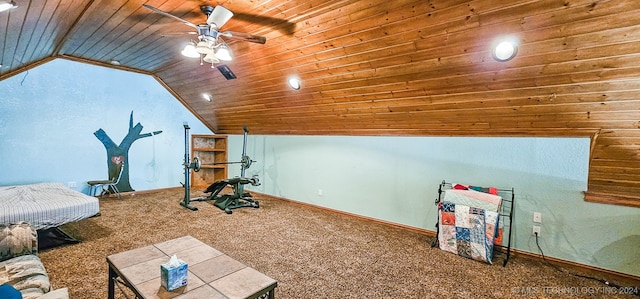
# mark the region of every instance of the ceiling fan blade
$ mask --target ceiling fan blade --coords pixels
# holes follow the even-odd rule
[[[189,26],[197,29],[197,26],[194,24],[190,22],[178,17],[171,14],[163,11],[152,6],[145,4],[143,4],[143,8],[144,7],[162,15],[173,18]]]
[[[170,36],[175,36],[192,35],[197,35],[197,33],[192,31],[188,31],[190,32],[169,32],[161,34],[161,36],[165,37]]]
[[[221,35],[228,38],[236,40],[245,41],[262,44],[266,44],[266,37],[251,34],[238,32],[228,31],[223,31],[225,32],[220,32],[220,36]]]
[[[213,11],[209,16],[206,23],[217,28],[221,27],[233,17],[233,12],[232,12],[226,8],[220,5],[219,5],[215,7]]]

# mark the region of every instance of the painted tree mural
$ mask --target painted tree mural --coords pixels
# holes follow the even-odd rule
[[[141,134],[143,127],[140,123],[133,125],[133,110],[130,115],[129,128],[128,132],[119,145],[116,145],[102,128],[93,133],[102,143],[105,147],[107,155],[108,173],[109,179],[113,179],[119,175],[121,167],[124,167],[121,178],[120,179],[116,186],[120,192],[134,191],[130,185],[129,174],[129,164],[128,153],[130,148],[135,141],[142,138],[148,137],[162,133],[162,131],[153,131],[155,132]]]

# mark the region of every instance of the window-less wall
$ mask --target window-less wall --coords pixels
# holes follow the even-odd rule
[[[256,191],[392,222],[432,230],[436,219],[435,199],[438,185],[442,180],[461,183],[515,188],[517,202],[514,229],[515,249],[537,252],[531,232],[533,212],[542,212],[541,246],[549,256],[639,276],[640,214],[639,209],[584,202],[582,192],[586,188],[589,138],[497,138],[266,136],[249,135],[248,154],[256,161],[246,175],[259,174],[262,184]],[[86,191],[85,181],[107,177],[106,152],[93,133],[102,127],[117,144],[126,135],[129,125],[129,114],[133,111],[133,125],[139,122],[144,126],[143,133],[162,130],[161,134],[136,141],[129,152],[131,184],[136,191],[178,186],[183,179],[184,131],[182,123],[188,120],[194,134],[209,134],[209,130],[151,77],[62,60],[56,60],[0,82],[0,186],[48,181],[78,183],[76,189]],[[229,160],[239,161],[242,153],[242,136],[232,135],[229,139]],[[229,176],[239,175],[239,165],[230,165]]]
[[[638,276],[640,260],[636,250],[640,247],[640,209],[591,203],[583,201],[583,193],[586,189],[590,142],[589,138],[509,138],[411,137],[293,136],[248,136],[248,154],[255,162],[247,172],[247,176],[259,175],[263,185],[249,188],[255,191],[356,214],[429,230],[435,230],[436,210],[434,203],[439,183],[444,181],[503,188],[515,188],[516,209],[514,219],[513,248],[534,253],[538,252],[532,232],[534,211],[542,213],[542,226],[540,243],[546,255],[561,259]],[[229,139],[229,160],[239,160],[242,152],[242,136],[232,135]],[[229,169],[230,176],[239,175],[240,169],[232,165]]]
[[[184,152],[184,136],[183,121],[189,121],[193,133],[212,133],[155,80],[149,76],[58,59],[4,80],[0,82],[0,164],[0,185],[8,185],[44,182],[76,183],[75,190],[88,192],[86,181],[108,178],[106,149],[93,133],[102,128],[116,144],[120,144],[128,132],[132,110],[134,127],[138,122],[143,126],[142,134],[158,131],[162,133],[134,141],[129,151],[129,175],[131,186],[134,190],[145,190],[179,186],[184,179],[182,167]]]

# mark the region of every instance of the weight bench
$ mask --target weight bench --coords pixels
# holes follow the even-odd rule
[[[251,194],[244,192],[244,185],[249,184],[259,187],[260,183],[257,174],[250,178],[245,177],[245,170],[249,168],[254,161],[246,154],[246,149],[248,129],[245,125],[243,128],[244,134],[242,158],[240,162],[215,162],[212,164],[241,164],[241,173],[240,177],[220,180],[213,183],[203,192],[207,193],[211,193],[209,196],[191,199],[190,196],[189,170],[192,169],[197,172],[201,167],[201,161],[195,157],[193,161],[190,161],[188,147],[189,149],[188,137],[190,128],[187,123],[184,123],[185,133],[185,157],[184,162],[185,184],[183,184],[185,191],[184,199],[179,203],[184,207],[194,211],[198,208],[190,205],[190,201],[206,201],[213,200],[215,206],[223,210],[228,214],[232,214],[233,209],[248,207],[259,208],[258,201],[253,200]],[[220,192],[227,186],[233,187],[233,194],[224,194],[220,195]]]
[[[256,186],[260,186],[259,177],[255,176],[251,178],[239,177],[221,180],[212,183],[203,193],[211,193],[209,196],[191,199],[191,201],[208,201],[213,200],[215,206],[225,211],[227,214],[231,214],[233,209],[248,207],[259,208],[259,202],[252,199],[252,195],[244,191],[244,185],[249,184]],[[220,192],[224,190],[226,186],[231,186],[234,191],[232,194],[220,194]]]

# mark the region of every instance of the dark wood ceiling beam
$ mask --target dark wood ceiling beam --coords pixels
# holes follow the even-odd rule
[[[0,74],[0,81],[16,75],[46,63],[54,59],[53,57],[48,57],[29,64],[23,65],[19,68],[11,70],[7,72]]]

